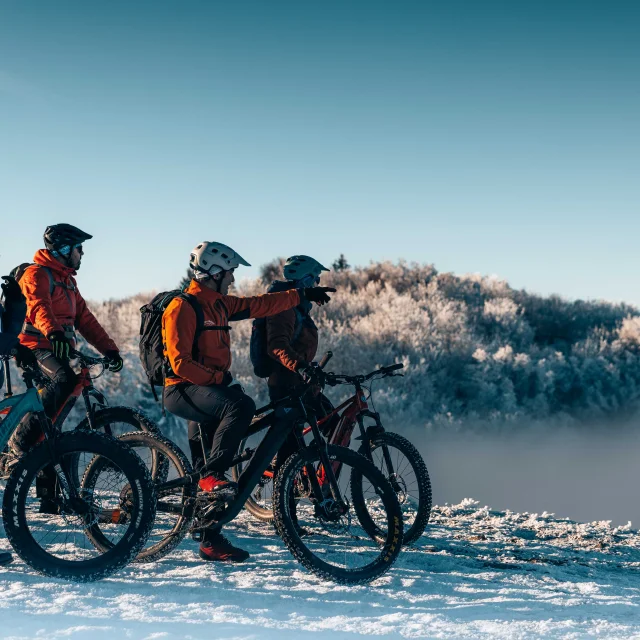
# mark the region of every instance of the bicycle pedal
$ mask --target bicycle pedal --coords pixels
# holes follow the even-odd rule
[[[202,499],[217,502],[221,501],[228,502],[234,500],[238,492],[237,486],[231,485],[210,492],[200,491],[198,494],[198,500]]]

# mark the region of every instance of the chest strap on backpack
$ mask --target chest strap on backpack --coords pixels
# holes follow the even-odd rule
[[[20,332],[26,335],[39,338],[45,338],[47,337],[31,323],[25,320],[25,321]],[[73,326],[69,325],[63,325],[62,328],[65,337],[69,340],[76,341],[76,336],[75,331]]]

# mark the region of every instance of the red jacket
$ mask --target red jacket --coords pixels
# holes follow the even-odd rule
[[[230,336],[228,331],[214,330],[202,331],[198,341],[198,356],[195,360],[192,355],[197,321],[195,312],[190,303],[176,296],[167,306],[162,319],[162,335],[165,352],[175,377],[166,379],[166,386],[187,382],[202,386],[222,383],[225,371],[229,370],[231,363]],[[202,308],[205,326],[227,326],[230,321],[270,316],[294,307],[301,303],[297,290],[293,290],[250,297],[239,297],[221,294],[193,280],[185,292],[195,295]]]
[[[60,263],[45,249],[41,249],[34,256],[35,264],[26,269],[19,283],[27,303],[26,323],[30,323],[42,335],[34,335],[30,332],[19,334],[20,343],[32,349],[41,348],[50,349],[52,344],[45,338],[54,331],[63,331],[65,326],[77,329],[88,342],[103,354],[112,350],[117,352],[118,348],[88,308],[78,289],[74,276],[76,271]],[[55,284],[51,293],[51,279],[46,269],[40,266],[49,268]]]

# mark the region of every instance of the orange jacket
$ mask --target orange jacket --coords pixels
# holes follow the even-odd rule
[[[26,269],[19,283],[27,304],[26,322],[40,331],[42,335],[33,335],[23,332],[19,334],[20,343],[32,349],[40,348],[51,349],[51,344],[46,338],[51,332],[63,330],[64,325],[76,328],[89,343],[102,353],[112,350],[117,351],[118,347],[102,327],[88,308],[78,289],[74,276],[76,271],[60,263],[45,249],[41,249],[34,256],[35,264]],[[51,280],[47,271],[39,266],[48,267],[56,285],[51,293]]]
[[[195,312],[189,302],[179,298],[174,298],[167,307],[162,317],[162,335],[165,355],[168,359],[175,377],[167,378],[166,385],[171,385],[187,382],[202,386],[223,383],[224,373],[231,367],[230,332],[218,330],[202,331],[198,341],[198,356],[196,361],[192,356],[197,321]],[[298,291],[293,290],[250,297],[239,297],[219,294],[194,280],[192,280],[186,292],[194,295],[200,304],[204,315],[205,326],[226,326],[231,321],[270,316],[294,307],[301,303]]]

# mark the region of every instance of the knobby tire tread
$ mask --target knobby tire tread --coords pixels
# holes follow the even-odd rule
[[[408,440],[401,435],[391,432],[385,432],[372,438],[372,442],[379,446],[384,442],[388,446],[398,449],[407,459],[411,465],[418,481],[419,497],[418,513],[414,522],[409,528],[404,530],[403,545],[408,545],[418,540],[424,532],[429,522],[432,506],[432,487],[426,464],[415,446]],[[367,448],[366,441],[358,452],[371,460],[371,455]],[[367,527],[363,526],[372,537],[378,537],[380,532],[377,528]]]
[[[292,488],[292,482],[288,482],[288,477],[298,466],[300,458],[304,461],[318,461],[317,454],[311,449],[306,449],[291,455],[280,469],[274,483],[274,523],[278,533],[289,550],[298,562],[314,574],[324,579],[343,585],[355,585],[369,583],[386,573],[396,561],[402,546],[402,526],[398,528],[396,535],[401,539],[387,554],[387,560],[383,563],[378,560],[375,564],[346,575],[340,575],[332,570],[327,570],[310,550],[306,549],[286,512],[286,506],[290,499],[285,493],[287,484]],[[402,522],[401,510],[395,493],[383,474],[364,456],[347,448],[329,445],[327,449],[330,456],[335,456],[365,475],[384,491],[385,505],[389,522]],[[381,558],[385,551],[381,548]]]
[[[26,528],[20,527],[21,523],[16,521],[24,511],[26,497],[20,490],[20,486],[28,482],[27,489],[35,479],[36,473],[51,460],[48,441],[37,444],[22,456],[6,484],[3,500],[3,522],[7,537],[18,556],[34,570],[42,575],[83,583],[92,582],[106,578],[123,568],[135,558],[145,543],[153,527],[156,507],[156,498],[154,486],[147,468],[140,458],[127,447],[104,433],[71,431],[54,438],[54,445],[57,453],[84,451],[107,456],[115,462],[128,478],[139,481],[143,496],[143,510],[140,520],[140,525],[130,537],[127,544],[122,544],[118,552],[100,567],[88,571],[86,567],[74,566],[70,562],[60,567],[61,560],[51,556],[41,549]],[[23,481],[18,485],[21,476]]]

